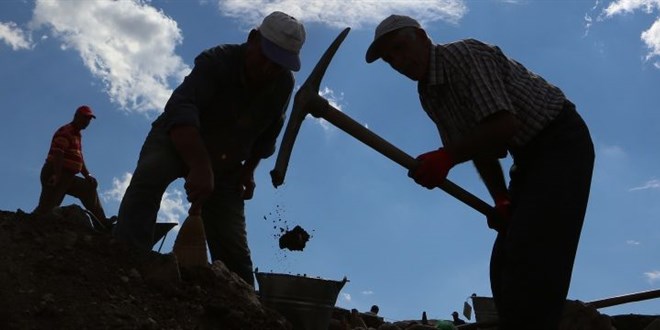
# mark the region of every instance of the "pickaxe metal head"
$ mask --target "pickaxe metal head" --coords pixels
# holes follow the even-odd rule
[[[282,140],[274,168],[270,173],[274,187],[277,187],[283,183],[293,146],[303,120],[313,109],[310,103],[319,97],[318,93],[321,81],[331,60],[351,28],[345,28],[335,39],[322,56],[307,79],[296,93],[291,113]]]

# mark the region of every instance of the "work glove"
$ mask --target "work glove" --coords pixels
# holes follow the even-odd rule
[[[452,155],[443,148],[422,154],[416,158],[419,164],[416,169],[409,171],[408,176],[414,179],[415,182],[429,189],[432,189],[439,186],[446,178],[450,169],[455,165]]]
[[[495,230],[499,233],[506,231],[511,217],[511,202],[509,196],[506,194],[502,194],[495,197],[495,205],[494,207],[497,217],[488,216],[487,219],[488,227]]]

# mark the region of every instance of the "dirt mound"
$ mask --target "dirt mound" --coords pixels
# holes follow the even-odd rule
[[[291,324],[276,312],[262,306],[253,289],[219,262],[207,267],[181,269],[180,278],[155,281],[143,267],[144,256],[139,256],[108,233],[95,232],[89,225],[89,219],[77,205],[61,208],[61,214],[40,220],[19,210],[15,212],[0,211],[0,312],[0,329],[230,329],[291,330]],[[619,330],[643,330],[659,316],[621,315],[612,317],[612,324]],[[298,234],[293,243],[304,243],[308,237],[301,241]],[[169,261],[168,256],[154,253],[158,257]],[[402,325],[397,329],[409,328]]]
[[[87,220],[76,205],[63,208],[63,214],[45,219],[37,219],[19,210],[15,212],[0,211],[0,312],[0,329],[258,329],[291,329],[290,324],[279,314],[262,306],[252,288],[218,262],[207,268],[181,269],[181,280],[153,282],[144,277],[140,269],[139,257],[109,234],[96,232],[86,225]]]

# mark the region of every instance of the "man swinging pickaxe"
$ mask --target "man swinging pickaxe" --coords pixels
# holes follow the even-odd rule
[[[398,148],[372,132],[342,112],[330,105],[328,101],[318,94],[320,83],[331,60],[351,28],[345,28],[336,38],[323,55],[295,96],[292,110],[279,150],[274,169],[270,172],[273,184],[276,188],[283,183],[292,150],[297,134],[306,115],[310,114],[318,118],[322,118],[409,170],[413,170],[418,166],[418,161]],[[448,180],[444,180],[439,186],[444,191],[485,215],[489,217],[497,217],[495,210],[485,202]]]

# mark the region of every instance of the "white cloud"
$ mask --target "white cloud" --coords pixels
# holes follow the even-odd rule
[[[343,99],[344,93],[340,93],[336,96],[334,91],[328,87],[325,87],[319,91],[319,95],[328,100],[329,104],[337,110],[342,111],[342,106],[340,103]],[[319,124],[325,131],[330,131],[335,127],[324,119],[320,118],[315,118]]]
[[[653,283],[657,281],[660,281],[660,271],[658,270],[654,270],[656,271],[646,272],[644,274],[646,278],[647,278],[650,283]]]
[[[32,48],[32,43],[29,34],[27,34],[13,22],[8,22],[6,23],[0,22],[0,40],[3,41],[14,50],[27,49]]]
[[[654,179],[648,181],[647,182],[640,186],[632,188],[629,189],[629,191],[643,190],[650,189],[659,189],[660,187],[660,180]]]
[[[344,301],[349,302],[353,301],[352,300],[352,298],[350,294],[348,293],[341,293],[341,297],[342,297]]]
[[[593,23],[593,20],[591,16],[587,13],[586,12],[584,17],[585,25],[585,32],[584,36],[587,36],[591,27]]]
[[[177,189],[172,189],[165,192],[161,200],[159,212],[157,217],[159,222],[176,222],[181,223],[187,215],[187,210],[190,205],[185,199],[183,192]],[[121,178],[113,178],[112,188],[100,194],[105,201],[111,201],[120,202],[132,178],[132,173],[124,173]]]
[[[113,178],[112,183],[112,188],[102,193],[101,196],[105,201],[113,201],[120,202],[132,178],[132,174],[127,172],[123,174],[121,178]]]
[[[187,215],[187,211],[190,205],[187,201],[184,201],[184,194],[179,190],[174,189],[170,192],[165,192],[161,201],[160,205],[160,209],[158,215],[158,222],[178,222],[180,225]]]
[[[364,295],[373,295],[374,293],[374,292],[370,290],[368,290],[360,292]]]
[[[651,13],[655,9],[660,9],[660,0],[619,0],[611,3],[608,7],[604,9],[604,13],[608,16],[612,16],[618,14],[627,13],[631,13],[636,10],[641,9],[647,13]]]
[[[648,14],[650,14],[657,10],[660,10],[660,0],[619,0],[611,3],[603,11],[606,17],[610,17],[622,14],[629,14],[634,12],[640,10]],[[650,28],[642,32],[640,38],[645,43],[649,50],[649,52],[645,58],[647,61],[660,56],[660,18],[657,18]],[[660,69],[660,61],[656,61],[654,64],[655,67]]]
[[[87,68],[98,78],[104,82],[106,90],[112,101],[118,104],[122,109],[145,113],[161,111],[171,92],[168,81],[179,83],[190,69],[174,51],[175,47],[182,42],[182,36],[176,22],[142,0],[118,1],[55,1],[37,0],[32,24],[36,27],[47,26],[54,36],[63,42],[63,49],[71,48],[78,52]]]
[[[339,103],[343,100],[344,96],[343,92],[337,94],[336,96],[334,91],[327,86],[323,88],[323,89],[319,91],[319,95],[320,95],[325,98],[329,101],[330,105],[341,111],[342,111],[342,105]]]
[[[249,1],[239,0],[218,0],[218,5],[222,14],[239,19],[246,24],[258,25],[263,17],[273,11],[279,10],[287,13],[306,23],[315,22],[341,28],[348,26],[359,29],[362,25],[376,25],[384,18],[393,13],[408,14],[423,23],[439,20],[443,20],[452,23],[458,22],[468,11],[464,0],[425,0],[387,1],[365,0],[361,1],[339,0],[328,1],[324,0],[253,0]]]
[[[601,145],[600,147],[599,154],[600,154],[602,158],[603,156],[611,159],[622,160],[626,159],[626,154],[624,150],[620,146],[612,145]]]
[[[660,19],[657,19],[650,28],[642,33],[641,38],[646,44],[650,51],[646,58],[648,61],[652,58],[660,55]],[[660,62],[655,62],[655,66],[660,68]]]
[[[641,244],[640,242],[633,240],[628,240],[627,239],[626,244],[631,245],[632,245],[636,246]]]

